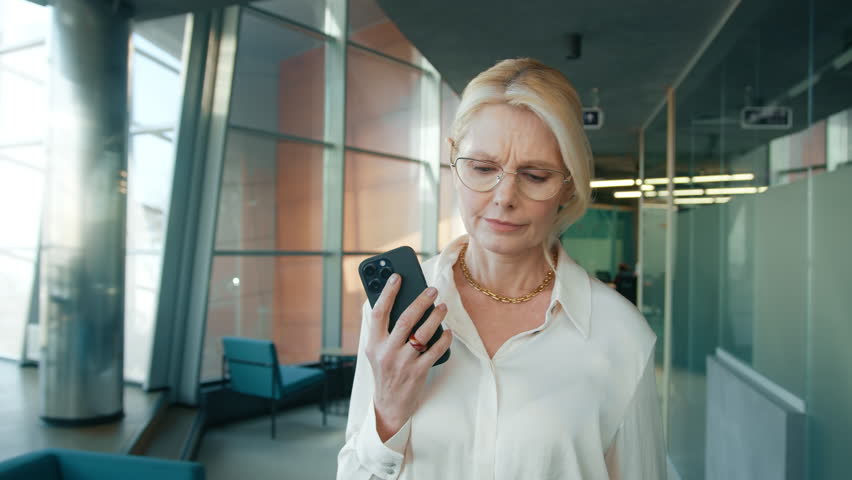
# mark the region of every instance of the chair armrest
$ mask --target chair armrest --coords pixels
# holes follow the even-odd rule
[[[147,480],[151,479],[162,480],[205,480],[205,472],[203,466],[197,463],[167,460],[137,456],[100,453],[55,449],[56,455],[58,459],[63,480],[94,480],[98,479]]]
[[[39,451],[22,455],[0,462],[0,480],[61,479],[57,459],[52,455],[43,451]]]

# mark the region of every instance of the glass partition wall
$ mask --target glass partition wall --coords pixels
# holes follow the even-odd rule
[[[844,478],[852,465],[845,449],[852,437],[852,382],[845,367],[852,362],[847,346],[852,339],[850,296],[843,286],[851,265],[847,250],[852,241],[852,218],[847,197],[852,181],[849,117],[852,105],[852,40],[848,29],[852,9],[840,3],[800,0],[747,17],[743,9],[737,9],[676,90],[674,135],[673,222],[667,226],[660,188],[646,188],[641,208],[643,311],[651,326],[659,325],[660,275],[672,277],[670,374],[665,402],[670,462],[679,479],[715,478],[707,467],[707,358],[718,350],[733,357],[804,405],[806,421],[804,446],[792,454],[794,462],[803,462],[806,479]],[[659,159],[665,151],[666,109],[655,116],[644,130],[644,179],[666,176]],[[675,260],[668,270],[660,259],[667,250]],[[673,241],[668,245],[660,229],[671,228]],[[765,120],[751,122],[754,112]]]

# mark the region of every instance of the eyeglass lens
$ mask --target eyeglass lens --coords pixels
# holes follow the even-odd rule
[[[456,160],[456,169],[463,184],[475,191],[483,192],[491,190],[506,176],[500,165],[494,162],[461,157]],[[564,183],[565,175],[558,172],[542,169],[523,168],[518,170],[515,174],[517,182],[522,193],[533,200],[545,200],[556,194]]]

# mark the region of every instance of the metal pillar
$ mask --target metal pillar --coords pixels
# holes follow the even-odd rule
[[[123,416],[123,334],[127,167],[129,12],[106,3],[83,0],[54,0],[49,44],[50,58],[50,135],[48,141],[49,164],[42,231],[40,297],[43,330],[40,370],[42,400],[40,414],[45,421],[62,425],[76,425],[113,421]]]
[[[327,0],[325,30],[333,39],[325,43],[325,91],[324,140],[333,146],[324,149],[323,192],[323,250],[328,253],[323,257],[323,282],[322,347],[342,347],[342,270],[345,155],[346,84],[348,21],[347,0]]]

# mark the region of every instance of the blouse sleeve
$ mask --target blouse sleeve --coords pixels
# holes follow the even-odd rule
[[[403,463],[405,449],[410,433],[410,418],[394,436],[383,443],[377,433],[375,411],[373,402],[374,380],[370,364],[365,352],[369,328],[369,304],[365,302],[362,314],[362,324],[359,342],[356,366],[345,435],[345,443],[338,456],[337,480],[394,480],[399,476]]]
[[[632,399],[626,410],[625,416],[605,456],[607,468],[611,480],[666,480],[666,453],[659,402],[658,398],[654,366],[654,356],[652,352],[647,362]]]

